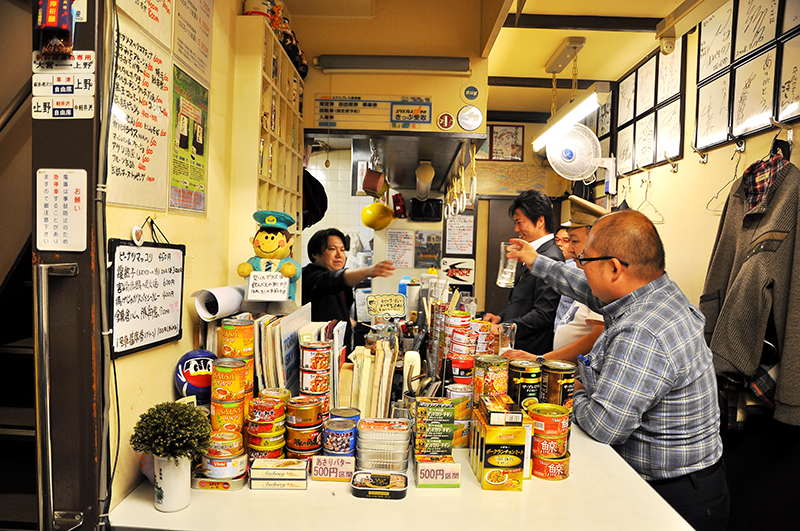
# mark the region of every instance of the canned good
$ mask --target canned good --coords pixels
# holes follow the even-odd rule
[[[532,458],[532,474],[539,478],[549,480],[559,480],[566,479],[569,475],[569,465],[570,455],[568,451],[565,456],[557,458],[553,458],[534,456]]]
[[[219,356],[224,357],[249,357],[254,355],[254,326],[252,320],[236,319],[227,318],[229,319],[222,319],[221,328],[221,342]]]
[[[327,341],[315,341],[311,342],[301,343],[300,349],[301,353],[300,360],[300,369],[305,370],[319,371],[326,370],[330,370],[330,363],[332,348],[331,343]]]
[[[320,400],[321,404],[321,408],[322,420],[328,417],[330,409],[330,405],[331,395],[330,391],[320,394],[302,393],[298,396],[306,396],[316,398]]]
[[[528,409],[528,413],[533,421],[533,433],[548,436],[558,436],[567,434],[570,428],[570,423],[569,412],[565,407],[555,404],[540,403],[531,405]]]
[[[236,432],[241,432],[244,425],[244,403],[243,399],[232,401],[218,401],[212,399],[210,409],[211,414],[210,417],[212,430],[216,431],[221,430]]]
[[[478,338],[478,333],[470,328],[465,327],[461,328],[453,329],[452,340],[454,342],[461,343],[465,345],[474,346],[476,345]]]
[[[473,388],[471,385],[459,384],[451,384],[446,387],[446,396],[452,399],[452,403],[455,410],[455,420],[466,420],[471,418],[472,414],[472,406]]]
[[[341,407],[337,408],[330,408],[330,418],[340,418],[352,420],[357,423],[360,419],[360,409],[353,407]]]
[[[327,420],[323,424],[323,443],[324,451],[328,452],[343,453],[350,453],[355,450],[356,434],[356,422],[349,419],[332,418]]]
[[[539,398],[539,402],[561,405],[572,411],[572,402],[573,398],[576,364],[571,362],[559,360],[547,360],[542,365],[542,379]]]
[[[507,358],[497,355],[479,355],[474,357],[474,374],[473,378],[474,398],[476,403],[480,395],[484,394],[494,396],[507,394],[508,362]]]
[[[293,450],[310,450],[322,447],[322,425],[313,427],[303,428],[288,426],[286,429],[286,445]]]
[[[458,384],[471,385],[474,374],[474,356],[470,355],[453,355],[451,358],[451,362],[453,377],[454,381]]]
[[[446,324],[447,324],[453,327],[469,327],[471,319],[471,313],[464,311],[454,311],[446,317]]]
[[[286,450],[286,458],[291,459],[299,459],[308,460],[315,455],[319,455],[322,454],[322,447],[314,449],[310,450],[298,450],[287,447]]]
[[[266,398],[277,399],[286,405],[291,397],[291,394],[289,390],[285,388],[265,388],[260,390],[259,394],[259,398]]]
[[[249,418],[250,420],[259,422],[264,421],[273,421],[278,419],[285,418],[285,405],[279,400],[271,398],[255,398],[251,401]]]
[[[243,398],[246,387],[245,382],[245,361],[227,358],[219,358],[212,360],[211,400],[224,401],[239,400]]]
[[[274,420],[255,420],[251,418],[246,418],[246,431],[251,434],[258,435],[262,435],[274,433],[284,430],[286,417],[284,416]]]
[[[540,393],[541,379],[541,364],[535,361],[527,360],[514,360],[509,362],[508,375],[508,394],[516,404],[521,404],[526,399],[532,397],[538,399]]]
[[[451,356],[459,355],[466,356],[474,356],[476,349],[476,344],[474,343],[470,344],[458,342],[454,338],[449,345],[449,351]]]
[[[202,455],[201,460],[202,468],[202,472],[205,477],[215,479],[231,479],[239,476],[245,473],[247,469],[247,457],[243,452],[237,455],[229,457]]]
[[[298,396],[290,399],[287,405],[286,421],[289,426],[296,427],[305,427],[314,426],[319,424],[323,421],[322,410],[322,403],[319,397],[303,396]]]
[[[551,436],[541,435],[534,432],[532,439],[532,454],[536,456],[548,458],[557,458],[565,456],[567,451],[569,432],[556,436]]]
[[[221,430],[211,432],[210,439],[209,448],[206,453],[210,456],[233,456],[242,453],[243,449],[243,441],[242,434],[238,432]]]
[[[285,441],[279,444],[267,447],[251,446],[248,447],[248,458],[250,463],[257,459],[279,459],[285,457]]]
[[[469,445],[470,438],[471,420],[467,419],[463,420],[454,420],[455,427],[452,444],[453,448],[460,447],[468,447]]]
[[[299,388],[302,393],[319,394],[328,392],[330,388],[330,370],[320,371],[312,371],[300,370],[300,381]]]
[[[283,446],[285,443],[285,428],[273,432],[265,433],[253,433],[248,431],[248,447],[257,447],[262,448],[266,447]]]
[[[469,325],[471,329],[477,332],[487,334],[491,332],[491,322],[483,320],[471,320]]]
[[[253,395],[254,387],[254,356],[247,357],[231,357],[225,359],[231,359],[243,361],[245,363],[244,370],[244,386],[245,390],[249,390],[251,395]]]

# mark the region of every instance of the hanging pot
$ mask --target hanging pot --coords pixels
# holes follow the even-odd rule
[[[380,202],[375,202],[362,209],[361,217],[362,222],[365,226],[374,230],[382,230],[389,226],[393,218],[392,210],[384,204]]]
[[[157,510],[164,512],[174,512],[182,510],[189,505],[191,498],[191,461],[185,457],[178,458],[177,465],[175,460],[154,455],[154,488],[155,492],[154,505]]]
[[[388,183],[383,173],[368,169],[365,174],[362,186],[364,192],[371,196],[381,198],[388,189]]]

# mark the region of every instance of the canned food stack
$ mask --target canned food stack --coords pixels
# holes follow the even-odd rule
[[[405,419],[360,419],[357,426],[356,451],[356,470],[380,470],[402,472],[408,469],[409,445],[411,437],[411,422]]]
[[[568,443],[570,428],[570,412],[562,405],[542,403],[531,405],[527,411],[533,422],[531,470],[533,475],[541,479],[554,480],[566,479],[569,474],[569,465],[570,455],[568,451]]]
[[[241,433],[221,430],[211,432],[209,447],[205,454],[201,458],[201,473],[205,478],[225,480],[241,478],[247,471],[247,456],[245,455]]]
[[[351,457],[355,455],[357,424],[360,419],[360,410],[353,407],[331,408],[329,418],[323,422],[323,454],[329,456]]]
[[[488,321],[474,319],[470,321],[470,329],[478,334],[476,340],[476,355],[487,354],[494,353],[494,336],[491,331],[491,323]]]
[[[513,360],[509,362],[508,373],[508,396],[525,411],[531,404],[539,403],[542,375],[542,368],[540,363],[532,360]]]
[[[454,419],[455,429],[453,439],[453,448],[469,446],[472,421],[472,411],[473,389],[471,385],[457,384],[451,384],[446,387],[446,394],[447,398],[451,399],[454,409]]]
[[[243,402],[242,407],[244,416],[248,415],[250,402],[254,396],[254,324],[251,319],[222,319],[220,348],[217,354],[218,358],[226,358],[239,360],[244,362],[243,388],[241,395]]]
[[[472,385],[474,358],[476,352],[478,333],[470,328],[470,321],[468,312],[454,312],[453,316],[449,317],[451,330],[448,337],[446,329],[445,339],[447,347],[447,355],[450,360],[454,383]],[[467,317],[459,314],[467,313]]]
[[[241,433],[244,425],[245,361],[228,358],[219,358],[212,361],[211,394],[211,422],[212,430],[223,430]]]
[[[322,452],[322,437],[323,423],[322,402],[318,396],[298,396],[290,398],[287,405],[286,422],[286,439],[287,457],[297,459],[307,459]]]
[[[452,398],[440,398],[418,397],[415,403],[415,455],[451,455],[453,446],[456,424],[454,423],[455,417],[455,408]]]
[[[246,420],[246,431],[249,459],[251,463],[256,459],[277,459],[285,457],[286,405],[280,399],[259,397],[252,400],[249,414]]]
[[[300,344],[300,381],[299,386],[300,396],[315,397],[319,399],[321,403],[322,419],[326,418],[330,410],[331,398],[331,367],[332,345],[331,341],[311,341]]]
[[[428,360],[432,360],[436,362],[435,366],[430,367],[437,372],[441,364],[438,362],[443,358],[444,338],[444,331],[446,316],[450,304],[446,302],[432,302],[432,312],[433,317],[429,343]]]

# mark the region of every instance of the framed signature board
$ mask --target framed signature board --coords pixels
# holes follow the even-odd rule
[[[145,243],[140,247],[129,241],[110,239],[109,244],[109,256],[112,265],[109,270],[109,303],[112,332],[111,340],[112,358],[116,358],[163,344],[181,339],[182,333],[183,288],[185,253],[185,245]]]

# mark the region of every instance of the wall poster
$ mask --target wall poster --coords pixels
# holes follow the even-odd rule
[[[655,113],[651,113],[635,122],[635,147],[636,149],[635,162],[637,168],[652,165],[654,162],[654,155],[653,151],[654,147],[655,121]]]
[[[414,246],[414,230],[399,230],[389,229],[387,232],[387,259],[393,262],[396,268],[413,268]]]
[[[660,104],[679,94],[682,88],[681,82],[683,51],[683,44],[684,38],[677,38],[675,44],[675,49],[671,54],[667,55],[659,54],[657,96],[657,104]]]
[[[635,72],[619,83],[619,92],[618,115],[617,124],[618,126],[628,122],[633,118],[636,88],[636,79]]]
[[[108,203],[161,210],[167,210],[167,186],[169,137],[168,130],[171,115],[172,81],[172,64],[169,51],[160,46],[125,17],[120,15],[116,75],[107,149],[108,173],[107,177]]]
[[[773,113],[775,74],[776,48],[771,49],[735,69],[735,86],[733,106],[733,135],[737,136],[770,126]]]
[[[681,116],[681,101],[677,100],[672,103],[657,110],[657,120],[656,139],[657,143],[656,158],[656,162],[661,162],[668,158],[672,159],[680,157],[681,153],[682,140],[681,129],[682,131]]]
[[[634,170],[634,128],[632,124],[617,132],[617,143],[616,143],[618,166],[617,170],[619,174],[625,174]]]
[[[172,163],[169,200],[170,208],[184,209],[201,212],[206,211],[207,158],[208,154],[206,150],[208,110],[208,90],[177,65],[174,65],[174,88],[172,134]]]
[[[170,48],[171,42],[173,20],[172,13],[173,4],[172,0],[117,0],[117,6],[154,37],[163,47]]]
[[[206,83],[210,84],[212,38],[211,38],[213,15],[213,0],[176,0],[174,42],[173,48],[175,57],[186,65]]]
[[[470,256],[474,254],[474,247],[473,243],[474,237],[474,215],[468,215],[461,214],[447,218],[445,231],[445,255],[468,255]]]
[[[416,230],[415,235],[414,264],[414,268],[418,268],[427,269],[431,267],[440,268],[442,233],[439,231],[430,231]]]

